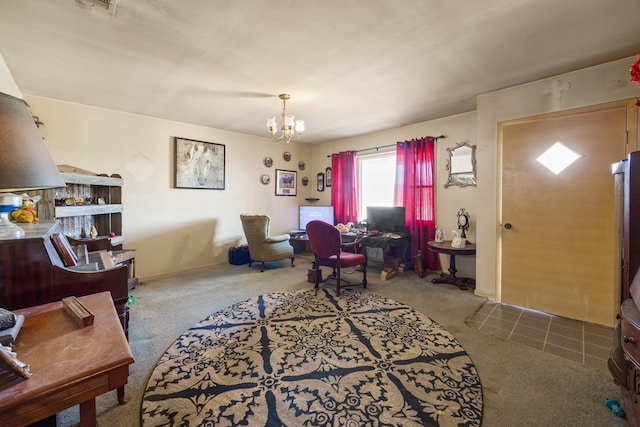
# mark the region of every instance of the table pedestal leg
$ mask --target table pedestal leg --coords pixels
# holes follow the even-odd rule
[[[441,273],[441,277],[432,279],[432,283],[445,283],[453,285],[457,287],[462,290],[468,290],[470,287],[475,288],[475,282],[473,279],[457,277],[456,274],[457,271],[455,263],[455,255],[450,253],[450,265],[448,270],[450,274]]]

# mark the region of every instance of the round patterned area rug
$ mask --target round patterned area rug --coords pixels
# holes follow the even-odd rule
[[[337,298],[334,291],[313,289],[270,293],[238,303],[212,315],[184,333],[164,354],[151,374],[143,397],[141,419],[143,426],[374,426],[480,426],[482,417],[482,388],[476,369],[468,355],[451,334],[428,317],[405,305],[379,295],[345,291]]]

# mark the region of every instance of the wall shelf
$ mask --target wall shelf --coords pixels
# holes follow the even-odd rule
[[[118,175],[109,176],[86,173],[60,171],[60,175],[67,185],[66,187],[50,190],[43,190],[43,198],[37,206],[39,219],[58,219],[65,234],[73,238],[85,238],[90,236],[91,227],[95,227],[100,236],[108,236],[111,232],[116,236],[109,239],[113,249],[121,249],[124,242],[122,231],[122,215],[124,208],[122,201],[122,193],[123,179]],[[82,200],[83,204],[56,206],[56,200],[77,198]]]
[[[61,218],[88,215],[98,215],[105,214],[122,213],[124,208],[122,204],[107,204],[103,205],[94,205],[72,206],[55,206],[55,218]]]

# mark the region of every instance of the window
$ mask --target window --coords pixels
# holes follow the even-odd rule
[[[370,155],[358,156],[359,184],[359,193],[358,220],[361,221],[366,218],[366,206],[394,206],[394,190],[396,166],[396,155],[394,151]]]

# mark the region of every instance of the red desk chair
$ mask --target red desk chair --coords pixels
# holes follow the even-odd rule
[[[340,277],[341,272],[341,268],[360,266],[363,274],[363,279],[361,284],[366,289],[367,281],[366,276],[367,258],[365,253],[359,253],[357,249],[361,249],[360,240],[344,244],[342,242],[340,231],[332,225],[323,221],[317,220],[313,220],[308,223],[306,229],[309,241],[310,248],[314,253],[314,261],[316,270],[315,279],[315,288],[319,288],[320,278],[320,266],[325,266],[332,267],[333,271],[323,282],[334,278],[336,279],[336,295],[340,296],[341,280],[347,282]],[[352,252],[347,251],[356,249]]]

